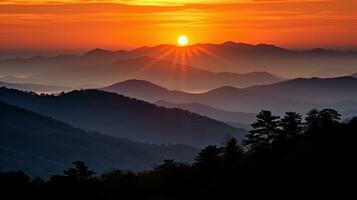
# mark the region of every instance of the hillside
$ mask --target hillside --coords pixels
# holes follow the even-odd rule
[[[30,175],[35,176],[47,177],[52,174],[58,174],[62,172],[61,170],[71,165],[71,162],[78,160],[83,160],[99,173],[113,168],[139,170],[148,169],[159,163],[164,159],[173,158],[187,162],[192,160],[196,150],[187,146],[162,146],[137,143],[124,139],[102,135],[98,133],[90,132],[75,128],[65,123],[13,106],[0,102],[0,171],[13,170],[23,170]]]
[[[274,84],[259,86],[250,87],[245,89],[247,91],[254,92],[258,92],[281,97],[286,98],[294,99],[302,101],[306,101],[320,103],[332,103],[349,100],[357,101],[357,78],[351,77],[337,77],[335,78],[300,78],[286,81]]]
[[[42,96],[4,88],[0,88],[0,100],[15,105],[46,115],[84,129],[98,131],[104,134],[128,138],[137,141],[159,144],[184,144],[197,146],[201,146],[222,141],[228,134],[241,138],[245,132],[240,129],[236,129],[218,121],[182,110],[178,109],[170,109],[159,107],[153,104],[111,93],[95,90],[84,90],[65,93],[58,96]]]
[[[227,86],[214,89],[207,92],[199,93],[191,93],[167,89],[146,81],[136,80],[127,80],[129,81],[120,82],[108,87],[102,88],[104,90],[152,102],[163,100],[173,103],[178,104],[197,103],[212,107],[219,110],[225,110],[233,112],[256,113],[263,109],[269,109],[275,112],[282,112],[293,109],[295,110],[304,112],[312,108],[316,107],[316,104],[296,100],[272,95],[264,92],[254,91]]]
[[[357,88],[357,79],[350,77],[339,77],[335,78],[313,78],[309,79],[301,78],[274,84],[250,87],[241,89],[233,87],[227,86],[214,89],[207,92],[197,93],[190,93],[179,91],[170,90],[146,81],[136,80],[130,80],[118,83],[102,89],[109,91],[128,96],[152,102],[163,100],[176,104],[198,104],[211,107],[215,109],[235,112],[252,113],[256,113],[263,109],[273,110],[273,112],[282,114],[286,110],[291,110],[303,113],[314,108],[334,108],[343,113],[348,110],[349,114],[345,116],[350,118],[352,111],[357,110],[356,103],[353,102],[357,97],[354,92]],[[215,116],[196,110],[190,110],[217,119]],[[222,116],[226,117],[230,115],[226,113]]]
[[[234,126],[238,126],[239,123],[243,123],[239,125],[248,125],[248,126],[256,120],[256,114],[252,113],[231,112],[229,111],[221,110],[217,109],[198,103],[189,103],[177,104],[169,102],[162,100],[158,100],[160,101],[155,102],[155,104],[161,106],[169,108],[179,108],[193,112],[215,119],[225,122],[227,122],[230,124],[237,124]]]
[[[171,89],[175,89],[195,91],[207,90],[226,85],[231,85],[237,87],[246,87],[261,84],[266,84],[275,83],[281,80],[281,79],[271,74],[264,72],[255,72],[242,74],[225,72],[217,73],[170,61],[147,56],[143,56],[130,58],[122,58],[119,56],[114,62],[113,54],[105,56],[108,52],[98,53],[91,53],[81,57],[77,60],[70,64],[66,64],[62,67],[53,68],[42,73],[38,73],[21,79],[17,79],[18,81],[36,83],[56,84],[73,86],[90,84],[99,85],[107,85],[112,83],[129,79],[141,79],[157,83]],[[104,57],[100,56],[102,53]]]

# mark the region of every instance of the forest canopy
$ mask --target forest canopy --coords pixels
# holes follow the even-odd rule
[[[54,175],[47,181],[40,178],[31,178],[21,171],[0,172],[0,187],[4,193],[16,197],[20,196],[33,197],[40,199],[94,199],[217,199],[237,194],[244,195],[260,195],[251,191],[264,191],[268,189],[278,189],[299,190],[317,184],[321,185],[329,185],[338,183],[334,179],[347,179],[353,171],[353,159],[356,155],[353,150],[357,125],[357,117],[341,123],[339,113],[331,109],[319,110],[315,109],[308,112],[304,118],[300,113],[286,112],[284,116],[276,116],[268,110],[261,111],[252,125],[252,129],[241,142],[232,137],[227,138],[222,145],[209,145],[201,150],[192,164],[182,163],[171,160],[165,160],[159,165],[148,171],[136,172],[115,169],[101,174],[94,172],[83,161],[74,161],[72,167],[64,170],[62,175]]]

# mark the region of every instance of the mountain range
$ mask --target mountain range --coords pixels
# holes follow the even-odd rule
[[[184,49],[168,45],[161,45],[153,47],[142,48],[140,53],[154,57],[165,55],[165,59],[170,60],[177,59],[177,55],[188,54],[183,60],[186,64],[200,68],[216,72],[226,71],[238,73],[245,73],[255,71],[266,71],[282,77],[292,78],[297,77],[307,77],[313,74],[319,76],[318,72],[327,70],[332,71],[334,76],[341,76],[355,73],[355,66],[357,62],[357,52],[350,51],[348,52],[341,52],[327,49],[317,48],[310,50],[291,50],[269,44],[260,44],[254,45],[229,41],[221,44],[199,44],[188,47]],[[171,52],[167,56],[164,52]],[[322,72],[321,76],[325,75]]]
[[[170,89],[197,91],[208,90],[224,86],[231,86],[239,88],[275,83],[285,78],[306,77],[316,76],[320,77],[333,76],[343,76],[356,73],[357,52],[342,52],[317,48],[312,50],[299,51],[286,49],[272,45],[264,44],[255,45],[231,42],[227,42],[220,44],[200,44],[184,47],[179,47],[172,45],[161,45],[150,47],[143,47],[128,51],[123,50],[117,51],[112,51],[100,49],[94,49],[82,55],[63,55],[52,57],[17,58],[0,60],[0,75],[13,77],[10,79],[0,79],[1,81],[21,83],[20,82],[62,85],[73,87],[81,85],[93,85],[102,86],[129,79],[143,79],[163,86]]]
[[[245,133],[245,130],[234,128],[222,122],[208,118],[203,116],[179,109],[170,109],[161,107],[142,101],[107,92],[95,90],[86,90],[74,91],[57,95],[39,95],[32,93],[28,93],[12,89],[0,88],[0,100],[12,105],[15,105],[62,121],[83,129],[97,131],[101,133],[114,136],[123,137],[142,142],[158,144],[183,144],[201,147],[205,145],[220,142],[224,140],[228,134],[241,139]]]
[[[147,80],[172,89],[177,89],[195,91],[200,91],[212,89],[224,85],[231,85],[237,87],[246,87],[258,84],[264,84],[275,83],[281,80],[281,79],[271,74],[264,72],[256,72],[241,74],[225,72],[215,73],[185,65],[180,64],[165,60],[158,59],[146,56],[122,59],[115,60],[111,57],[112,63],[107,60],[99,57],[97,55],[89,54],[75,59],[70,65],[66,59],[61,67],[50,68],[40,73],[33,74],[27,77],[20,78],[12,77],[4,79],[3,81],[20,83],[21,82],[66,85],[66,86],[77,87],[80,85],[107,85],[111,83],[135,78],[140,79]],[[59,60],[57,65],[61,65]],[[0,67],[2,65],[0,60]]]
[[[286,98],[319,103],[331,103],[343,101],[348,100],[357,100],[357,78],[350,76],[345,77],[327,78],[300,78],[287,81],[280,82],[275,84],[256,86],[244,89],[247,91],[258,92],[267,94]]]
[[[312,109],[334,108],[342,114],[343,120],[357,115],[357,75],[355,69],[357,62],[357,52],[344,52],[322,49],[317,49],[302,51],[290,50],[272,45],[262,44],[255,45],[231,42],[226,42],[221,44],[200,44],[184,47],[179,47],[172,45],[160,45],[152,47],[143,47],[128,51],[113,51],[101,49],[95,49],[80,55],[61,55],[53,57],[14,58],[0,60],[0,171],[19,169],[33,176],[47,177],[51,174],[59,173],[76,160],[83,160],[94,170],[100,172],[113,168],[137,170],[144,170],[152,167],[164,159],[173,159],[184,162],[191,162],[199,147],[220,143],[230,136],[242,139],[261,110],[269,110],[278,115],[282,115],[287,111],[296,111],[303,114]]]
[[[308,77],[312,75],[325,77],[325,71],[329,71],[328,76],[343,76],[355,73],[355,66],[357,62],[357,52],[351,51],[345,51],[345,52],[319,48],[308,50],[291,50],[269,44],[251,44],[239,43],[230,41],[219,44],[197,44],[186,47],[178,47],[174,45],[159,45],[151,47],[143,47],[129,51],[106,51],[97,49],[94,54],[100,54],[103,58],[106,53],[110,56],[117,55],[129,57],[148,56],[182,63],[199,68],[215,72],[220,72],[225,71],[237,73],[246,73],[256,71],[266,71],[282,77]]]
[[[191,162],[197,150],[191,147],[182,145],[171,146],[165,145],[154,145],[135,142],[126,139],[108,136],[94,132],[90,132],[75,128],[67,124],[24,109],[1,102],[0,103],[0,171],[15,170],[22,170],[33,177],[40,176],[46,178],[53,174],[60,174],[62,170],[71,166],[71,162],[78,160],[84,161],[93,169],[98,172],[102,172],[113,168],[137,170],[149,169],[158,164],[164,159],[176,159],[185,162]]]
[[[338,78],[325,78],[295,79],[274,84],[268,85],[258,86],[240,89],[228,86],[222,87],[202,93],[191,93],[169,90],[146,81],[138,80],[130,80],[122,82],[103,88],[103,90],[112,92],[152,102],[163,100],[177,104],[198,103],[218,109],[233,112],[256,113],[263,109],[267,109],[280,114],[288,110],[304,113],[313,108],[327,108],[325,107],[335,108],[341,111],[356,110],[355,104],[350,102],[355,102],[357,98],[354,92],[357,88],[357,79],[352,77],[340,77]]]
[[[263,93],[253,91],[253,92],[228,86],[221,87],[207,92],[199,93],[190,93],[179,91],[175,91],[166,89],[146,81],[136,80],[128,80],[103,88],[103,90],[117,93],[151,102],[162,100],[178,104],[189,103],[198,103],[218,109],[234,112],[256,113],[263,109],[270,109],[276,112],[283,112],[292,108],[300,110],[308,108],[315,106],[309,103],[273,96]]]

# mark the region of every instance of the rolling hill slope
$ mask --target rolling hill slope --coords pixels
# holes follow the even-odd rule
[[[229,134],[240,139],[246,131],[234,128],[223,123],[215,120],[185,111],[177,109],[169,109],[156,106],[156,105],[112,93],[95,90],[87,90],[75,91],[55,96],[51,95],[43,96],[4,88],[0,88],[0,100],[10,104],[19,106],[62,121],[81,128],[98,131],[104,134],[128,138],[137,141],[159,144],[184,144],[196,146],[202,146],[223,141],[225,137]]]
[[[133,142],[125,139],[102,135],[94,132],[90,132],[75,128],[62,122],[13,106],[0,102],[0,171],[13,170],[23,170],[30,175],[35,176],[47,177],[52,174],[59,174],[64,169],[71,165],[71,161],[82,160],[99,173],[113,168],[137,170],[148,169],[159,163],[164,159],[171,158],[187,162],[192,161],[194,155],[196,150],[188,146],[160,146]]]

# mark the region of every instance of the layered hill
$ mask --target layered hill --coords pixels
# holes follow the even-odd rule
[[[194,155],[196,150],[188,146],[179,145],[175,146],[162,146],[133,142],[126,139],[102,135],[98,133],[85,131],[81,129],[75,128],[67,124],[21,108],[0,102],[0,171],[13,170],[22,170],[32,176],[48,177],[49,175],[61,173],[63,169],[68,168],[73,161],[80,160],[84,161],[97,172],[102,172],[113,168],[124,169],[139,170],[148,169],[159,163],[164,159],[170,158],[188,162],[192,161]]]
[[[250,87],[245,89],[246,91],[266,93],[267,94],[281,97],[299,100],[303,101],[307,101],[319,103],[331,103],[349,100],[357,101],[357,78],[353,77],[345,76],[347,77],[325,78],[300,78],[268,85]]]
[[[142,101],[111,93],[95,90],[84,90],[65,93],[57,96],[51,95],[41,95],[3,88],[0,88],[0,100],[10,104],[22,107],[36,112],[65,122],[84,129],[98,131],[104,134],[128,138],[137,141],[159,144],[184,144],[196,146],[202,146],[223,141],[227,135],[231,135],[240,138],[245,134],[245,130],[233,128],[222,122],[208,118],[203,116],[178,109],[170,109],[161,107]]]
[[[98,68],[115,63],[116,61],[148,56],[161,60],[165,60],[186,66],[192,66],[197,68],[214,72],[220,72],[225,71],[235,73],[248,73],[256,71],[262,71],[269,72],[284,77],[309,77],[312,75],[320,77],[333,76],[341,76],[355,73],[355,68],[357,61],[357,52],[343,52],[318,48],[301,51],[291,50],[268,44],[259,44],[255,45],[240,43],[230,41],[220,44],[197,44],[185,47],[179,47],[172,45],[159,45],[151,47],[143,47],[132,50],[111,51],[102,49],[94,49],[82,55],[64,55],[53,57],[17,58],[0,60],[0,72],[3,76],[8,75],[30,76],[44,73],[59,68],[75,68],[78,66],[86,66],[87,69]],[[112,82],[117,82],[122,80],[116,80]]]
[[[357,88],[357,79],[352,77],[339,77],[337,78],[325,78],[295,79],[275,84],[258,86],[240,89],[228,86],[218,88],[207,92],[197,93],[190,93],[179,91],[170,90],[146,81],[136,80],[130,80],[122,82],[103,88],[105,90],[128,96],[153,102],[163,100],[176,104],[188,104],[197,103],[212,107],[216,109],[234,112],[256,113],[263,109],[267,109],[280,114],[284,113],[287,110],[304,113],[313,108],[335,108],[342,112],[349,111],[349,113],[357,109],[356,103],[357,97],[354,92]]]
[[[156,102],[155,103],[155,104],[161,106],[169,108],[179,108],[203,115],[203,116],[207,116],[213,119],[217,119],[217,120],[225,122],[230,125],[234,125],[236,127],[246,128],[244,129],[250,128],[250,124],[252,124],[256,119],[256,114],[252,113],[232,112],[218,109],[198,103],[184,103],[180,104],[172,103],[164,100],[160,100]]]
[[[63,66],[46,70],[46,71],[22,78],[11,80],[18,83],[23,82],[68,85],[74,87],[80,85],[86,85],[90,84],[99,85],[107,85],[111,83],[131,79],[140,79],[153,82],[171,89],[175,89],[195,91],[202,91],[211,89],[225,85],[231,85],[237,87],[246,87],[261,84],[266,84],[275,83],[281,80],[281,79],[271,74],[264,72],[256,72],[241,74],[224,72],[216,73],[171,61],[145,56],[130,58],[120,58],[120,56],[114,61],[113,55],[101,58],[99,55],[91,53],[76,59],[73,63],[69,64],[66,61]],[[103,52],[104,55],[109,54],[108,52]]]
[[[315,104],[271,95],[265,93],[236,88],[228,86],[221,87],[207,92],[199,93],[189,93],[180,91],[170,90],[167,89],[146,81],[136,80],[128,80],[103,88],[103,90],[112,92],[152,102],[163,100],[177,104],[194,103],[198,103],[218,109],[234,112],[256,113],[263,109],[269,109],[279,113],[294,109],[299,111],[304,110],[304,111],[315,107]]]

